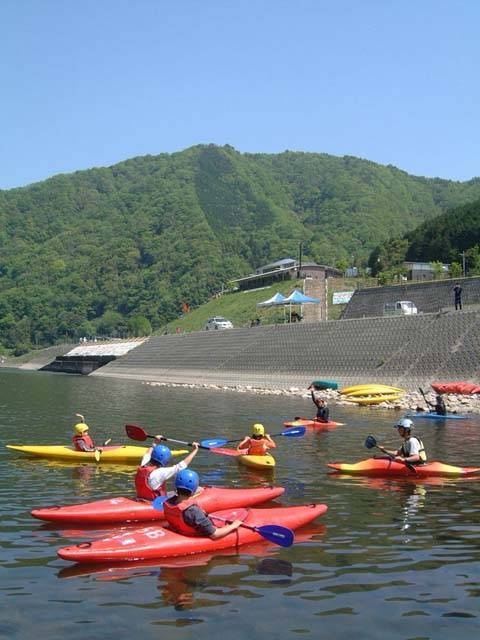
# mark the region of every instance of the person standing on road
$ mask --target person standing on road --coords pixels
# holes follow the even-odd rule
[[[453,288],[454,296],[454,300],[455,310],[462,310],[462,288],[459,283],[458,284],[457,282]]]

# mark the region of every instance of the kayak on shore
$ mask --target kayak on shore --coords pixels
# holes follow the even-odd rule
[[[123,497],[117,497],[80,504],[60,506],[50,506],[32,510],[31,515],[38,519],[50,522],[63,523],[79,523],[87,525],[100,524],[137,522],[163,520],[163,509],[154,508],[151,502],[135,498]],[[196,498],[196,503],[207,513],[217,510],[232,508],[246,507],[275,499],[284,493],[285,489],[281,487],[228,488],[204,486]]]
[[[148,448],[144,447],[129,445],[117,445],[101,446],[96,449],[100,453],[98,461],[95,455],[95,451],[89,452],[77,451],[72,446],[50,445],[5,445],[8,449],[25,454],[29,456],[47,458],[53,460],[62,460],[84,462],[116,463],[138,465]],[[189,451],[185,449],[180,450],[171,450],[172,456],[186,455]]]
[[[427,463],[420,465],[407,465],[401,462],[394,461],[389,458],[370,458],[354,463],[346,463],[340,462],[328,463],[327,465],[333,472],[353,475],[380,476],[407,476],[412,479],[431,476],[444,477],[462,477],[480,474],[480,467],[460,467],[436,461]]]
[[[245,525],[220,539],[213,539],[201,536],[186,536],[175,532],[167,526],[151,525],[101,539],[61,548],[56,552],[61,559],[82,563],[95,563],[133,561],[180,556],[237,547],[264,539],[257,529],[274,525],[294,530],[311,522],[326,512],[327,504],[311,504],[309,505],[263,509],[230,509],[210,514],[212,518],[219,517],[219,522],[241,519]]]

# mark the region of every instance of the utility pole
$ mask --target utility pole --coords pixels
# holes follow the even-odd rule
[[[303,242],[300,242],[299,245],[299,260],[297,274],[297,279],[300,279],[301,276],[302,260]]]
[[[466,275],[466,270],[465,255],[465,251],[463,251],[461,255],[462,255],[462,271],[464,278]]]

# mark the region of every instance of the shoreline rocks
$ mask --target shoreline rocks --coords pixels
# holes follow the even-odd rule
[[[427,412],[431,410],[426,404],[421,393],[413,391],[406,392],[400,399],[390,402],[383,402],[375,405],[361,406],[346,400],[338,391],[328,390],[317,391],[317,396],[325,398],[328,403],[341,406],[358,407],[371,410],[382,409],[391,409],[406,412],[413,412],[420,410]],[[229,386],[210,384],[178,383],[146,381],[142,383],[151,386],[188,388],[193,389],[206,389],[214,391],[231,391],[239,393],[246,393],[256,395],[262,395],[294,397],[307,399],[311,402],[310,392],[294,386],[288,388],[276,389],[257,388],[251,385],[241,385]],[[480,397],[477,393],[473,395],[443,394],[448,413],[469,414],[480,414]],[[435,404],[436,392],[429,391],[424,394],[430,403]]]

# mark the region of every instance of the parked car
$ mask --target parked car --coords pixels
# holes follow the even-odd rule
[[[399,315],[415,315],[418,313],[418,309],[412,301],[397,301],[390,303],[385,303],[383,313],[384,316]]]
[[[216,329],[214,330],[224,329],[228,329],[233,328],[232,322],[220,316],[215,316],[217,317],[210,318],[205,325],[204,329],[207,330]]]

